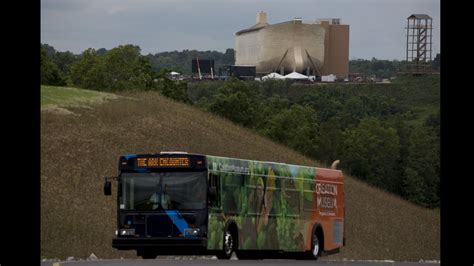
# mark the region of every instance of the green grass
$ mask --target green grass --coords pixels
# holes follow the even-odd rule
[[[87,105],[95,103],[101,103],[105,100],[118,98],[119,96],[112,94],[89,90],[67,87],[48,86],[42,85],[41,88],[41,107],[56,106],[65,107],[80,106]]]

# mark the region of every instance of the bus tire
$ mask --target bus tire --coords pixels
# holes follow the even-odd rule
[[[233,252],[236,251],[236,244],[237,238],[235,233],[228,226],[225,231],[223,245],[223,250],[217,253],[216,255],[218,259],[224,259],[229,260],[231,257]]]
[[[143,260],[144,259],[156,259],[157,255],[157,254],[151,251],[145,250],[141,251],[139,251],[137,255],[141,256]]]
[[[321,256],[324,246],[324,241],[323,234],[321,228],[322,227],[317,227],[313,234],[312,239],[311,251],[308,254],[309,259],[316,260]]]

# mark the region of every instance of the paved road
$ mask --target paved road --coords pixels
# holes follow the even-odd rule
[[[318,265],[341,266],[347,265],[348,266],[436,266],[440,264],[436,263],[399,262],[385,261],[326,261],[322,260],[314,261],[286,260],[226,260],[192,259],[180,259],[178,260],[168,259],[146,260],[138,259],[136,260],[108,260],[86,261],[76,261],[54,262],[50,261],[42,262],[40,266],[120,266],[128,265],[133,266],[154,266],[158,265],[171,266],[178,266],[191,265],[195,266],[216,265],[239,265],[252,266],[289,265],[293,266],[302,265]]]

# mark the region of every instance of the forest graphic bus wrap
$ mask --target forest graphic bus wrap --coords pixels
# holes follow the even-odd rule
[[[161,254],[214,254],[223,259],[229,259],[234,250],[239,258],[246,258],[262,252],[297,252],[309,259],[316,259],[324,252],[336,252],[345,244],[344,227],[344,195],[343,176],[340,170],[258,161],[195,154],[163,152],[159,154],[129,155],[120,157],[117,196],[118,215],[117,220],[118,227],[112,245],[119,250],[136,249],[138,255],[147,258],[153,258]],[[103,193],[111,195],[111,184],[107,177]]]

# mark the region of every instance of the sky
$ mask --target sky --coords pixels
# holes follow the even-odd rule
[[[234,48],[235,32],[255,25],[257,11],[266,11],[269,24],[287,21],[299,16],[305,21],[313,21],[319,18],[341,18],[341,23],[350,25],[350,42],[349,55],[350,59],[370,59],[374,57],[378,59],[403,60],[406,56],[406,31],[407,17],[413,14],[429,14],[433,19],[433,57],[440,52],[440,0],[264,0],[111,0],[41,0],[41,43],[46,43],[61,51],[69,51],[78,54],[89,48],[103,48],[110,49],[123,44],[139,45],[143,54],[187,49],[224,51],[228,48]]]

